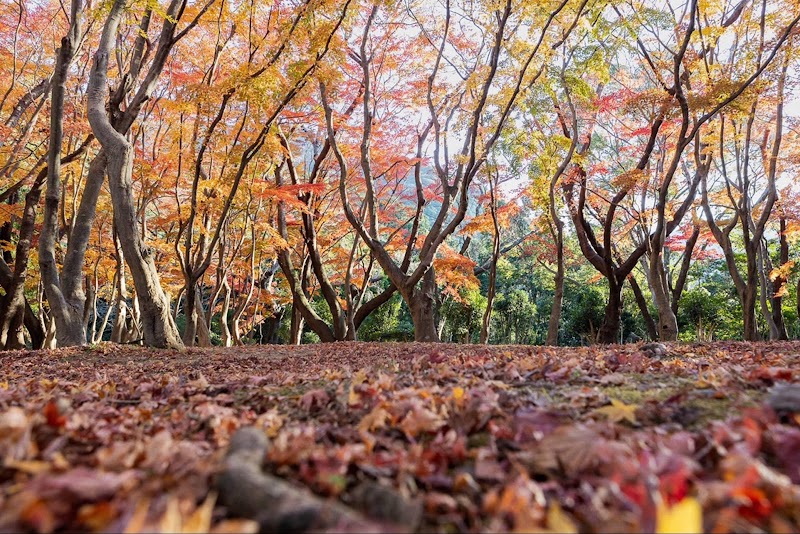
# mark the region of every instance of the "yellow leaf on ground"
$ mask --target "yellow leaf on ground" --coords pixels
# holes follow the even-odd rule
[[[620,401],[612,398],[611,401],[611,405],[596,409],[594,412],[605,416],[612,422],[618,422],[627,421],[632,424],[637,424],[635,412],[639,405],[633,404],[627,405]]]
[[[196,534],[210,531],[213,511],[216,500],[216,494],[212,492],[207,497],[201,506],[200,506],[192,513],[190,517],[183,522],[182,531],[183,534]]]
[[[388,411],[385,410],[382,405],[377,405],[373,410],[363,417],[358,426],[358,431],[372,431],[386,427],[387,422],[391,417]]]
[[[547,516],[547,523],[549,531],[570,534],[577,534],[578,530],[575,524],[563,510],[557,502],[551,502],[548,507]]]
[[[160,531],[165,533],[168,532],[182,532],[182,517],[178,500],[176,496],[170,496],[167,501],[166,510],[160,521]]]
[[[25,473],[34,475],[47,472],[51,470],[52,466],[49,462],[30,460],[10,460],[5,462],[5,467],[11,469],[17,470]]]
[[[126,534],[133,534],[142,532],[144,527],[150,505],[150,500],[146,498],[137,502],[132,516],[123,532]]]
[[[703,531],[702,514],[702,508],[699,502],[694,498],[688,497],[671,507],[661,504],[658,506],[656,517],[656,534],[683,533],[698,533]]]
[[[260,525],[255,521],[242,519],[226,519],[217,524],[217,525],[209,531],[213,534],[257,534]]]

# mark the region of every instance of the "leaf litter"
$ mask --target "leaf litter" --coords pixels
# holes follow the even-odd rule
[[[231,438],[243,427],[256,428],[269,445],[250,459],[263,480],[279,480],[282,490],[297,497],[282,508],[317,506],[326,514],[345,514],[350,528],[382,531],[685,532],[800,531],[800,343],[726,343],[667,345],[657,358],[643,345],[567,348],[348,343],[170,351],[108,345],[50,351],[0,353],[0,530],[13,532],[106,531],[131,532],[256,532],[274,503],[264,503],[261,517],[245,517],[220,483]],[[278,523],[302,531],[303,509],[287,511],[296,523]]]

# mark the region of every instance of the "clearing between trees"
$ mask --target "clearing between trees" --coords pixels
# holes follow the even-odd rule
[[[313,530],[602,532],[671,531],[796,531],[800,529],[800,408],[797,386],[800,342],[598,346],[571,348],[346,342],[295,347],[275,346],[175,351],[105,344],[84,348],[0,353],[0,531],[249,532],[276,529]],[[241,450],[225,454],[234,435]],[[252,504],[262,494],[273,501]]]

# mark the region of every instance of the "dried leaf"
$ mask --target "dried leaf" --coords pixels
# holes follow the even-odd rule
[[[701,504],[694,498],[688,497],[671,507],[662,504],[658,506],[656,514],[656,534],[703,533],[702,509]]]
[[[607,406],[595,409],[594,412],[598,414],[603,415],[610,421],[616,423],[626,421],[633,425],[637,424],[635,413],[639,406],[634,404],[627,405],[620,401],[612,398],[611,400],[611,406]]]

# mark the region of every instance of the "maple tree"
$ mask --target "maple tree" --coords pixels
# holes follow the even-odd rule
[[[780,308],[769,310],[767,303],[772,297],[766,278],[771,270],[767,268],[764,234],[778,198],[777,178],[780,171],[779,155],[782,142],[784,123],[783,110],[784,106],[786,77],[793,52],[787,47],[776,65],[777,77],[773,95],[769,95],[756,88],[735,108],[728,110],[721,116],[716,134],[718,146],[717,178],[721,183],[712,203],[707,171],[702,180],[703,204],[707,224],[721,247],[742,306],[744,339],[755,340],[760,338],[756,317],[757,302],[760,298],[763,315],[769,326],[770,339],[785,339],[787,335],[780,315]],[[745,265],[743,274],[734,256],[731,234],[739,226],[745,253]],[[763,106],[775,106],[766,124],[756,120]],[[754,193],[754,185],[760,181],[758,194]],[[784,244],[783,256],[788,263]],[[733,136],[725,135],[732,129]],[[761,161],[753,163],[757,156]],[[759,49],[759,57],[764,53]]]
[[[716,80],[711,69],[721,35],[716,35],[714,43],[705,45],[703,25],[713,25],[723,30],[745,12],[744,4],[732,14],[711,6],[704,16],[699,2],[688,2],[676,16],[675,25],[680,30],[669,38],[674,40],[672,49],[658,38],[659,28],[654,29],[653,50],[640,38],[636,38],[632,53],[639,53],[646,74],[638,78],[643,87],[632,87],[626,84],[606,89],[614,99],[625,98],[635,121],[640,112],[646,120],[633,128],[632,135],[644,141],[641,145],[626,147],[631,153],[627,162],[617,159],[618,171],[610,171],[611,179],[602,178],[597,181],[606,188],[603,192],[589,189],[588,174],[592,169],[582,168],[578,185],[578,198],[574,199],[573,184],[567,186],[566,193],[571,214],[584,257],[606,278],[609,285],[609,296],[604,323],[598,332],[599,341],[609,343],[617,340],[622,302],[621,293],[623,284],[644,254],[649,254],[648,280],[659,315],[658,335],[660,339],[675,340],[677,335],[677,321],[671,305],[663,259],[664,242],[680,223],[693,201],[700,181],[712,161],[701,135],[710,121],[745,92],[773,61],[799,21],[797,17],[778,23],[775,42],[762,41],[751,71],[736,72],[737,79]],[[688,192],[673,202],[673,181],[684,159],[683,154],[690,145],[694,147],[695,172],[688,180]],[[626,253],[611,236],[622,231],[628,233],[635,225],[642,225],[646,236]],[[700,81],[691,81],[695,62],[706,67]],[[762,9],[756,27],[763,30],[767,19]],[[635,18],[635,13],[624,15],[618,7],[614,12],[625,21]],[[618,140],[611,146],[619,155],[625,155]],[[596,235],[590,216],[597,219],[600,233]],[[718,24],[709,23],[710,15],[720,19]],[[617,211],[625,212],[624,220],[618,220]],[[693,44],[702,46],[702,53],[694,51]],[[596,174],[609,174],[610,169],[605,168]],[[706,98],[707,92],[716,96],[712,99]],[[642,10],[639,15],[648,15],[650,11]]]

